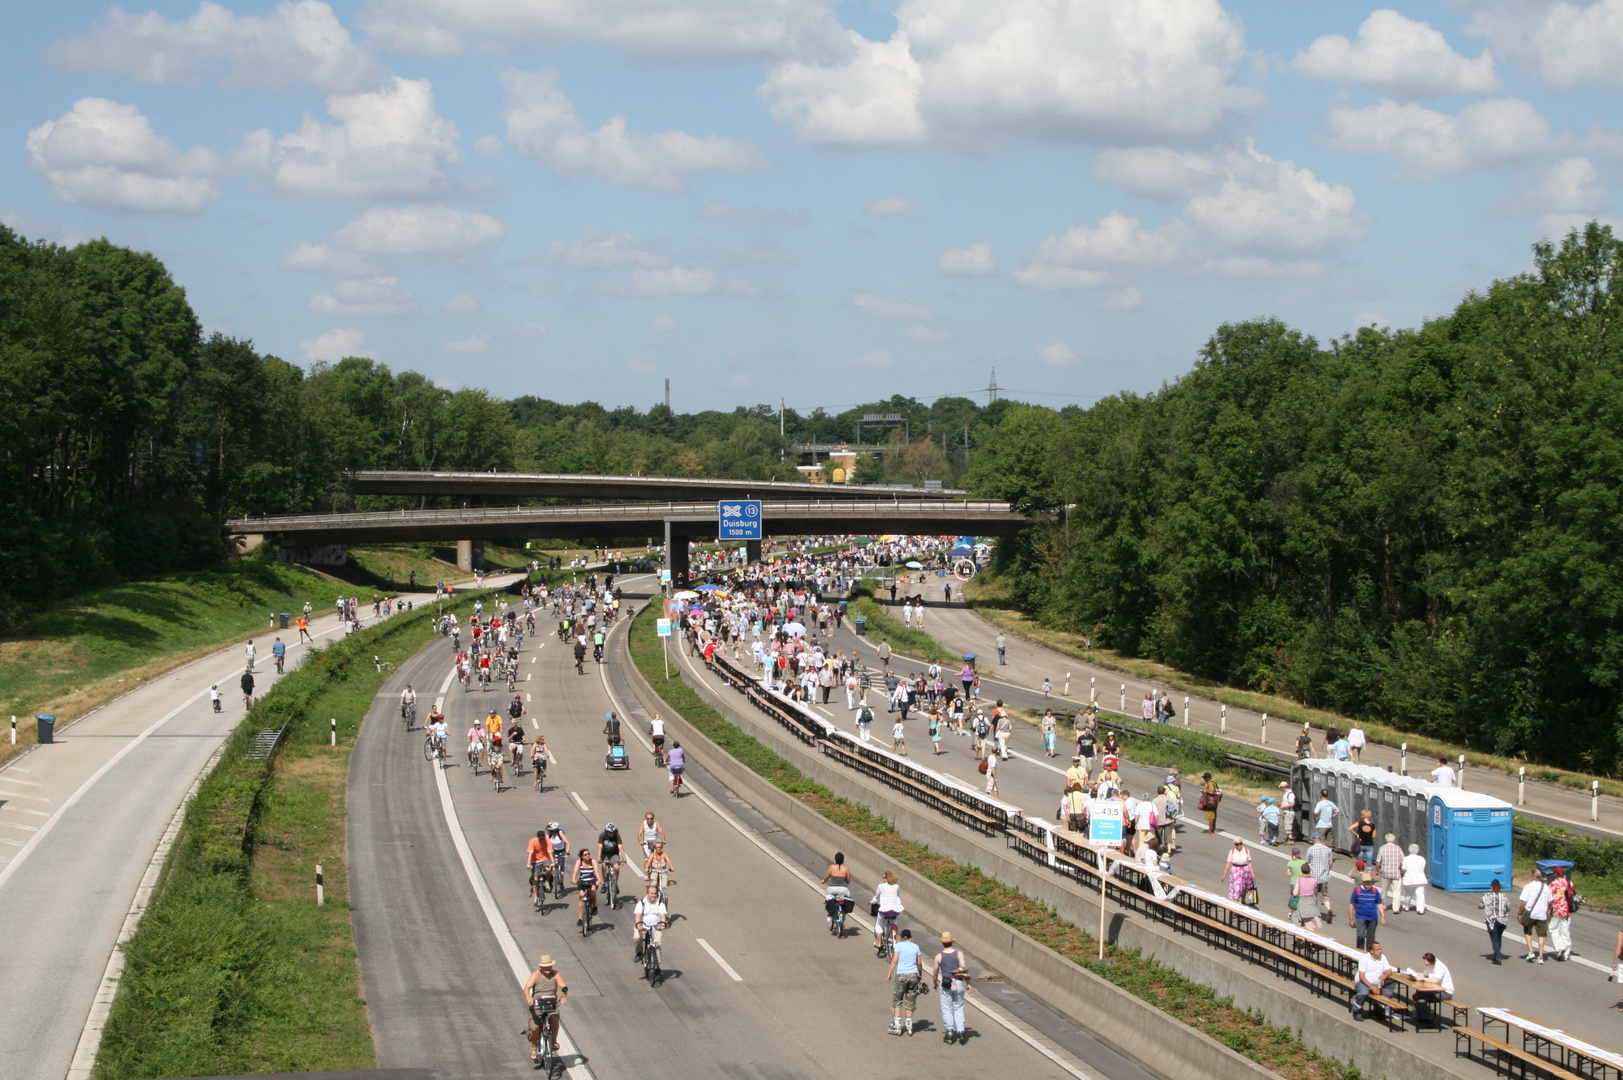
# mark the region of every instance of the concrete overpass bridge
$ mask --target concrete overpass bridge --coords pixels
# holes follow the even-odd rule
[[[674,582],[688,577],[688,541],[716,538],[718,517],[713,501],[573,506],[515,506],[294,515],[238,519],[225,523],[229,533],[242,536],[279,537],[285,542],[310,546],[423,541],[456,542],[471,557],[469,538],[516,541],[537,538],[662,537],[665,543]],[[763,535],[852,534],[957,535],[1000,536],[1016,534],[1029,520],[1006,503],[964,499],[894,499],[762,500]],[[752,558],[759,558],[759,542],[750,544]]]
[[[653,500],[687,502],[741,498],[769,500],[803,498],[825,501],[892,499],[901,500],[963,499],[968,492],[889,485],[868,486],[779,481],[546,474],[409,471],[360,471],[350,475],[355,494],[503,499],[521,498],[584,499],[614,501]]]

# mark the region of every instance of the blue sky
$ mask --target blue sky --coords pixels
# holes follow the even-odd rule
[[[1529,245],[1593,216],[1611,221],[1623,150],[1616,114],[1623,69],[1623,1],[1459,0],[1401,6],[1165,0],[912,0],[824,5],[811,0],[292,0],[288,2],[13,5],[6,13],[0,219],[25,235],[70,243],[98,235],[154,252],[168,264],[205,324],[301,364],[360,353],[450,385],[647,408],[670,377],[677,410],[773,402],[839,408],[901,392],[921,398],[984,389],[992,368],[1010,395],[1057,406],[1176,379],[1220,322],[1274,314],[1324,340],[1368,323],[1410,327],[1529,262]]]

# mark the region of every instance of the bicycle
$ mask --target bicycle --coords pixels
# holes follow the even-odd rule
[[[618,885],[617,864],[611,863],[604,868],[604,876],[601,888],[604,896],[604,900],[609,906],[611,912],[615,910],[618,896]]]
[[[530,1008],[531,1020],[539,1030],[537,1040],[533,1045],[535,1053],[531,1060],[534,1068],[545,1070],[545,1075],[550,1079],[559,1060],[552,1021],[556,1016],[558,1008],[558,999],[554,997],[535,998]]]
[[[414,729],[416,716],[416,706],[414,702],[408,702],[402,704],[402,715],[408,732]]]
[[[545,897],[550,884],[550,863],[537,862],[531,865],[530,876],[530,894],[533,910],[545,914]]]
[[[583,938],[589,937],[592,930],[592,921],[598,912],[594,894],[589,892],[585,900],[584,916],[581,921],[581,929]]]
[[[671,790],[672,796],[679,798],[681,794],[681,790],[683,783],[683,775],[682,771],[674,771],[672,775]]]
[[[468,761],[471,771],[471,775],[477,776],[482,760],[483,745],[480,743],[470,743],[467,752]]]
[[[850,901],[849,897],[843,897],[830,894],[824,899],[833,906],[828,910],[828,922],[831,935],[843,940],[847,912],[846,908]]]
[[[658,947],[653,940],[653,931],[646,927],[640,928],[643,971],[644,976],[652,986],[656,984],[662,974],[659,963]]]
[[[562,899],[565,891],[564,882],[565,875],[562,870],[555,868],[559,857],[555,854],[554,859],[555,869],[552,875],[553,895],[555,899]]]
[[[881,937],[881,943],[877,951],[878,957],[882,960],[888,961],[894,953],[899,934],[895,916],[881,916],[884,928]]]
[[[424,752],[425,760],[432,764],[438,762],[443,768],[444,754],[444,746],[437,741],[433,735],[429,733],[424,742]]]
[[[495,791],[498,793],[503,790],[504,769],[503,760],[500,754],[492,754],[490,761],[490,773]]]
[[[663,743],[658,743],[654,746],[653,753],[654,766],[658,769],[664,768],[666,763],[664,755]]]
[[[547,760],[543,758],[534,763],[534,777],[533,790],[540,794],[545,792],[544,782]]]

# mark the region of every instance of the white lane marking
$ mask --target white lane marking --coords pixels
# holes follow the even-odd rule
[[[22,793],[0,790],[0,798],[6,798],[25,799],[31,801],[44,802],[48,803],[52,800],[44,797],[27,795]]]
[[[532,665],[538,662],[538,655],[533,657],[531,661]]]
[[[112,1007],[126,961],[125,948],[135,932],[154,891],[169,853],[183,823],[186,809],[203,781],[212,772],[227,743],[222,742],[200,772],[181,802],[160,840],[136,891],[100,983],[65,1080],[90,1080],[101,1037]]]
[[[43,786],[40,782],[29,781],[7,776],[4,782],[29,786]],[[27,770],[18,770],[22,772]]]
[[[16,856],[0,872],[0,889],[5,884],[64,816],[107,774],[120,764],[124,758],[138,747],[160,728],[206,695],[208,691],[204,689],[197,692],[142,732],[111,758],[66,799]]]
[[[50,817],[47,812],[18,807],[8,807],[2,808],[6,812],[12,812],[30,815],[40,817]]]
[[[533,703],[533,694],[526,692],[526,704]]]
[[[742,978],[708,942],[701,938],[695,938],[698,943],[734,982],[743,982]]]
[[[588,808],[577,792],[571,791],[570,796],[580,810],[590,818],[590,812]]]
[[[480,906],[516,981],[521,987],[528,979],[531,969],[511,930],[503,917],[484,876],[478,866],[460,823],[443,769],[435,769],[436,783],[443,812],[452,841]],[[566,1028],[560,1028],[559,1047],[563,1054],[577,1059],[565,1072],[579,1080],[592,1080],[594,1074],[582,1059]]]
[[[446,677],[439,690],[439,694],[442,696],[448,692],[449,687],[456,676],[457,672],[454,664],[452,670],[447,673]]]
[[[525,680],[527,682],[533,680],[533,673],[526,673]]]
[[[434,708],[434,712],[442,712],[444,701],[445,700],[443,695],[436,697]]]
[[[24,846],[24,842],[22,841],[0,837],[0,843],[6,844],[19,847]]]
[[[31,826],[18,823],[4,822],[0,822],[0,826],[26,831],[34,832],[38,832],[38,826]]]
[[[977,1008],[1013,1035],[1079,1080],[1097,1080],[1089,1073],[1076,1067],[1048,1048],[1044,1046],[1001,1014],[1001,1010],[994,1008],[980,999],[978,995],[966,995],[966,1004]]]

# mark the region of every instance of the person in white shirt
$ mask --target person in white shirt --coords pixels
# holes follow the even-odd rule
[[[1416,1024],[1424,1024],[1438,1021],[1438,1017],[1433,1008],[1434,1003],[1452,999],[1454,992],[1454,985],[1450,969],[1431,952],[1427,952],[1422,955],[1426,965],[1422,973],[1424,977],[1439,984],[1440,989],[1417,991],[1414,996],[1417,1004],[1416,1015]]]
[[[1424,915],[1426,908],[1427,860],[1419,854],[1419,845],[1412,843],[1408,847],[1408,854],[1403,858],[1401,882],[1403,889],[1400,895],[1408,894],[1405,904],[1408,909]]]
[[[998,794],[997,777],[997,769],[999,758],[996,748],[989,750],[985,759],[986,769],[986,794]]]
[[[1442,787],[1455,787],[1457,778],[1455,771],[1449,764],[1447,758],[1439,758],[1437,768],[1430,773],[1434,783]]]
[[[668,917],[667,906],[658,899],[658,889],[656,885],[649,884],[646,897],[638,900],[634,910],[634,919],[639,928],[651,931],[652,935],[651,941],[656,950],[662,947],[662,931],[666,928]],[[643,950],[643,934],[637,933],[634,959],[641,962]]]
[[[1355,1019],[1361,1019],[1367,998],[1372,994],[1380,995],[1387,973],[1397,969],[1384,958],[1381,944],[1377,942],[1371,945],[1367,956],[1360,959],[1357,970],[1351,1011]]]
[[[1540,870],[1534,868],[1530,881],[1521,889],[1518,918],[1524,929],[1524,941],[1528,950],[1525,959],[1529,962],[1544,963],[1544,955],[1547,943],[1549,911],[1552,894]],[[1538,941],[1538,950],[1535,955],[1533,942],[1536,937]]]
[[[1358,724],[1354,723],[1346,737],[1352,759],[1355,763],[1361,763],[1361,754],[1367,740],[1364,732]]]
[[[1158,820],[1154,800],[1146,798],[1136,802],[1134,821],[1134,827],[1137,832],[1137,845],[1139,849],[1148,849],[1155,839]]]
[[[903,722],[899,720],[893,724],[893,751],[904,757],[908,756],[905,743],[905,727]]]
[[[253,672],[256,658],[256,647],[254,641],[250,639],[246,644],[245,650],[246,658],[246,671]]]

